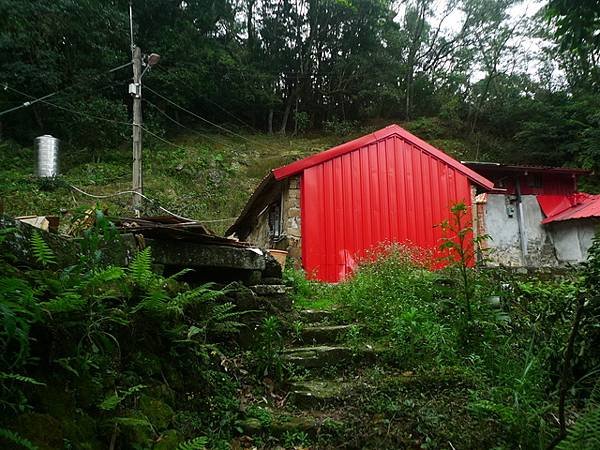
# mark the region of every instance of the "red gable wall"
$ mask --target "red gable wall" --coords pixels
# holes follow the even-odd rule
[[[443,154],[444,160],[437,156],[439,152],[433,154],[414,144],[403,136],[393,134],[376,141],[372,141],[352,150],[303,169],[301,179],[301,208],[303,265],[308,274],[319,280],[334,282],[342,279],[351,272],[356,260],[364,256],[366,251],[384,241],[404,242],[428,249],[437,249],[440,243],[441,229],[435,225],[449,218],[451,205],[461,201],[471,205],[470,181],[457,164],[450,164],[445,160],[450,158]]]

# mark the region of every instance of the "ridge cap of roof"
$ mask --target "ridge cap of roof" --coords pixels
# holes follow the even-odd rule
[[[430,144],[396,124],[391,124],[384,128],[310,156],[272,170],[274,177],[278,181],[301,172],[304,170],[319,164],[355,150],[369,143],[377,142],[393,135],[397,135],[448,165],[459,171],[473,182],[488,190],[493,189],[494,184],[492,182],[444,152]]]

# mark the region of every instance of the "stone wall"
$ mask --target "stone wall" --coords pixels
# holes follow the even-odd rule
[[[283,250],[288,251],[288,257],[292,259],[297,268],[301,266],[301,220],[300,197],[300,176],[294,176],[280,182],[280,193],[276,194],[270,204],[265,207],[258,216],[252,229],[246,240],[260,247]],[[280,237],[273,237],[269,225],[269,214],[271,210],[276,205],[280,207]]]
[[[300,175],[289,178],[283,191],[282,214],[282,230],[286,237],[286,248],[283,248],[288,251],[288,257],[293,259],[295,265],[300,266],[301,262],[301,227],[300,190]]]

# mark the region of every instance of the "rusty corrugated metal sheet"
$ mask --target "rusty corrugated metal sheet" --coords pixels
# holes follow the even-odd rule
[[[391,134],[380,140],[365,140],[360,147],[320,161],[301,169],[301,200],[303,267],[313,278],[333,282],[341,280],[351,272],[357,261],[370,249],[382,242],[403,242],[429,249],[437,249],[440,243],[441,228],[433,227],[449,217],[451,205],[461,201],[471,205],[470,178],[457,164],[449,164],[444,153],[444,160],[397,134]]]

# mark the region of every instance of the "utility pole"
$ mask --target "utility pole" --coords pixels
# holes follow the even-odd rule
[[[133,83],[130,87],[130,93],[133,97],[133,168],[132,189],[135,193],[133,194],[132,203],[133,208],[138,218],[141,210],[142,197],[137,194],[143,194],[142,141],[142,104],[141,100],[142,88],[141,82],[142,76],[142,58],[141,49],[136,46],[133,49]]]

